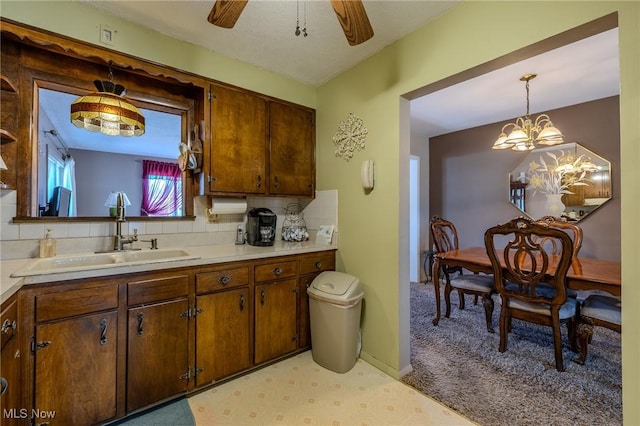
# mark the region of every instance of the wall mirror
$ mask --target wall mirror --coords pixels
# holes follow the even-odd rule
[[[569,221],[580,221],[595,211],[612,197],[611,174],[611,162],[577,143],[568,143],[555,146],[536,149],[528,153],[525,158],[512,169],[509,175],[509,201],[529,217],[536,219],[548,215],[564,218]]]
[[[138,137],[109,136],[78,128],[71,123],[69,117],[69,107],[78,95],[42,87],[38,87],[38,117],[37,200],[39,217],[99,217],[110,216],[110,207],[105,204],[112,191],[124,191],[130,204],[126,208],[126,216],[145,216],[180,217],[184,215],[181,177],[177,180],[165,180],[165,187],[159,196],[174,199],[170,208],[156,209],[156,213],[144,213],[143,207],[148,201],[143,200],[143,160],[151,160],[159,163],[177,165],[182,134],[183,111],[173,108],[166,108],[162,111],[140,108],[146,120],[146,133]],[[72,199],[69,211],[61,211],[55,208],[56,204],[55,196],[59,187],[66,187],[71,190]]]

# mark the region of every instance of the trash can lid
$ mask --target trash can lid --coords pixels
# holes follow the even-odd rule
[[[309,295],[314,294],[320,296],[324,299],[339,301],[348,301],[363,297],[364,293],[359,279],[348,274],[335,271],[324,271],[315,278],[308,290]]]

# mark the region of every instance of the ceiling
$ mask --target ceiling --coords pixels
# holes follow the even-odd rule
[[[126,19],[134,15],[136,23],[172,37],[187,41],[236,59],[317,87],[350,68],[455,6],[459,1],[437,1],[364,0],[364,4],[374,31],[374,37],[359,46],[349,46],[328,0],[293,1],[250,0],[234,28],[226,29],[211,25],[206,19],[214,1],[166,1],[146,0],[110,1],[80,0],[90,5]],[[619,94],[618,31],[614,29],[444,89],[411,102],[411,135],[425,138],[512,118],[526,113],[526,95],[524,83],[518,80],[521,75],[533,72],[539,76],[530,82],[530,108],[531,114]],[[149,149],[157,155],[162,145],[172,152],[166,158],[178,156],[176,139],[166,137],[173,131],[164,127],[164,119],[153,118],[154,112],[143,111],[147,120],[146,133],[134,146],[142,146],[145,139],[154,145]],[[69,147],[77,147],[77,137],[57,127],[56,121],[69,123],[68,110],[59,107],[61,100],[55,100],[47,111],[53,124]],[[304,25],[304,7],[308,37],[295,37],[296,14],[299,7],[300,27]],[[117,146],[112,137],[94,134],[109,140],[97,146]],[[69,126],[87,142],[88,132]],[[124,151],[129,150],[132,144],[122,143]]]

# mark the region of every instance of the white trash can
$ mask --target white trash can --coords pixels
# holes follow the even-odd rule
[[[362,302],[364,292],[359,279],[355,277],[344,273],[333,271],[326,271],[319,274],[308,287],[312,351],[313,360],[323,367],[338,373],[345,373],[353,368],[359,356],[360,348],[360,321]]]

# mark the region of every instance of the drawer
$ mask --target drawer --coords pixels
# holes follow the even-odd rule
[[[260,265],[256,265],[254,268],[254,278],[255,282],[260,282],[276,280],[277,279],[295,277],[297,274],[297,260],[292,260],[290,261],[283,261]]]
[[[0,316],[1,332],[0,331],[1,341],[0,348],[4,348],[7,343],[15,336],[17,327],[17,320],[18,322],[17,313],[17,301],[14,301],[5,309],[1,312]]]
[[[228,288],[243,286],[248,285],[249,281],[249,270],[248,266],[231,269],[222,269],[217,271],[205,272],[196,274],[196,293],[199,294],[207,293]]]
[[[189,281],[189,275],[179,275],[145,280],[128,283],[128,306],[132,305],[145,304],[185,297],[188,297]]]
[[[118,305],[118,285],[107,286],[45,294],[36,296],[35,300],[36,322],[47,321],[80,315],[112,309],[117,309]]]
[[[334,251],[330,253],[320,253],[314,256],[307,256],[300,258],[300,275],[302,275],[319,272],[330,270],[335,270],[335,256]]]

